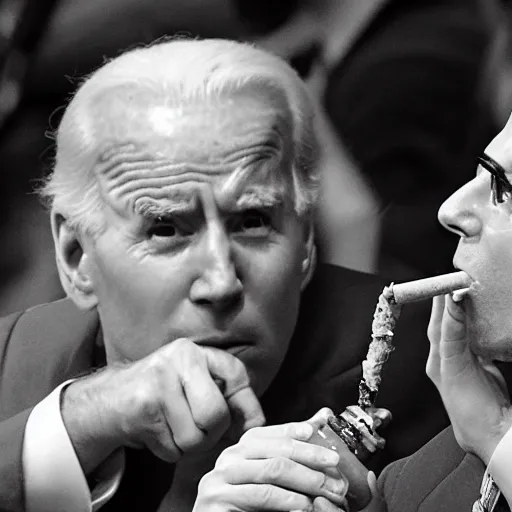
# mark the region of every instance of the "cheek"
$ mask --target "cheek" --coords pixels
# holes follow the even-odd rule
[[[252,321],[257,321],[261,337],[257,351],[247,363],[256,392],[261,395],[268,387],[278,371],[285,357],[296,323],[300,301],[301,273],[301,262],[293,252],[277,255],[265,264],[258,267],[258,272],[254,272],[247,286],[247,301],[252,305],[257,313]]]
[[[474,352],[483,356],[501,359],[509,357],[503,355],[509,351],[509,346],[512,341],[512,280],[509,273],[505,270],[506,265],[500,268],[494,265],[487,276],[479,277],[481,283],[467,304],[468,332],[471,345]]]
[[[246,260],[242,264],[244,275],[244,285],[249,296],[260,309],[265,310],[267,316],[273,319],[275,323],[280,324],[279,320],[294,314],[298,306],[302,281],[302,264],[301,251],[297,245],[290,242],[277,247],[270,251],[258,254],[246,254]],[[279,329],[285,326],[276,325]]]
[[[167,342],[170,318],[170,314],[186,292],[184,283],[187,277],[182,267],[178,273],[170,262],[151,259],[140,260],[132,258],[127,251],[110,252],[110,258],[105,257],[96,265],[94,276],[99,302],[98,308],[106,341],[116,353],[115,359],[137,360],[159,348]]]

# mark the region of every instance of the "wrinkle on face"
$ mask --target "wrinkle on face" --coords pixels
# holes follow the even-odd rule
[[[133,129],[134,135],[141,134],[140,123],[144,125],[144,136],[137,138],[129,135],[121,140],[110,140],[102,147],[95,170],[102,194],[106,200],[116,211],[132,214],[141,209],[141,204],[164,201],[172,196],[175,188],[188,183],[221,183],[232,193],[237,186],[246,186],[249,178],[257,176],[283,178],[282,174],[290,171],[293,157],[292,128],[292,118],[283,104],[280,109],[272,108],[259,98],[240,96],[236,100],[213,106],[197,106],[175,111],[174,107],[150,107]],[[258,195],[262,195],[261,186]]]
[[[217,187],[212,191],[219,209],[233,213],[240,211],[254,209],[270,209],[282,206],[285,202],[284,191],[279,187],[250,185],[242,191],[226,189],[222,186]],[[139,199],[135,205],[136,214],[146,218],[172,217],[177,214],[185,215],[200,210],[199,199],[204,192],[204,187],[195,186],[188,189],[173,189],[170,194],[161,201],[156,201],[151,197],[146,196]]]

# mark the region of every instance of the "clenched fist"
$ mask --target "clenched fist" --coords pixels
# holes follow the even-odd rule
[[[229,427],[238,428],[241,432],[264,423],[264,416],[258,401],[251,387],[246,369],[240,360],[223,350],[197,345],[188,339],[177,339],[141,360],[130,364],[110,366],[99,372],[71,383],[63,394],[62,413],[64,422],[85,474],[93,470],[113,451],[121,446],[146,447],[159,457],[170,462],[177,461],[183,453],[206,449],[214,445]]]

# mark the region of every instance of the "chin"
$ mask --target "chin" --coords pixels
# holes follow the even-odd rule
[[[478,323],[468,325],[468,337],[471,350],[475,355],[479,356],[485,360],[492,360],[506,362],[512,362],[512,325],[510,330],[504,328],[502,329],[495,328],[499,326],[489,326],[489,324]]]

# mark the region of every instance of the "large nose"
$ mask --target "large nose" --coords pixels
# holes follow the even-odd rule
[[[233,257],[233,252],[229,236],[221,222],[217,222],[208,226],[198,249],[199,254],[198,258],[199,272],[190,289],[190,299],[196,304],[208,306],[220,311],[231,309],[240,304],[242,298],[243,286],[237,273],[237,269]]]
[[[482,228],[482,217],[484,205],[489,201],[490,189],[490,184],[483,183],[482,177],[478,177],[469,182],[459,189],[446,200],[441,206],[438,213],[439,222],[447,229],[464,238],[470,238],[479,236]]]

